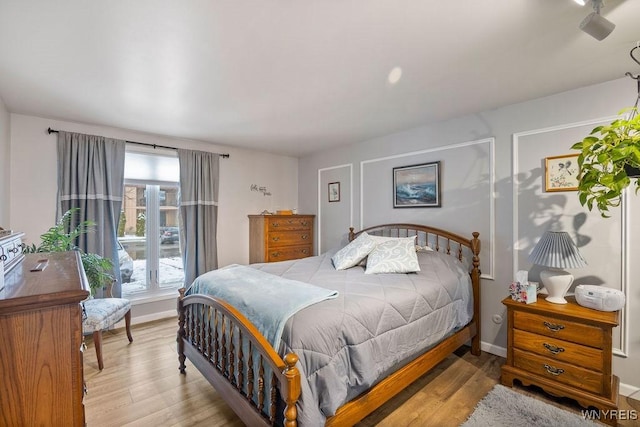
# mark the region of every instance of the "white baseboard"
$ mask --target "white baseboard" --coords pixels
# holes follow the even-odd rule
[[[142,316],[132,317],[131,324],[134,325],[153,321],[162,319],[171,318],[177,318],[177,313],[175,309],[173,310],[169,310],[162,312],[158,312]],[[124,319],[114,325],[114,328],[124,328],[125,324]]]
[[[501,357],[506,358],[507,354],[507,349],[496,345],[481,341],[481,350]]]
[[[481,350],[498,356],[506,358],[507,352],[506,348],[505,348],[488,343],[481,341]],[[619,388],[619,394],[623,396],[633,396],[635,394],[640,392],[640,388],[624,383],[620,383]]]
[[[640,396],[636,395],[640,392],[640,388],[628,384],[622,383],[620,383],[619,388],[619,394],[623,396],[635,398],[633,399],[640,399]]]

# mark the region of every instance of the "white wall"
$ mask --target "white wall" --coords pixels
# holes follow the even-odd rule
[[[114,128],[54,120],[16,114],[11,114],[11,173],[13,177],[9,200],[9,221],[12,228],[26,233],[27,242],[39,242],[39,236],[55,222],[55,210],[57,186],[56,147],[56,134],[47,135],[47,128],[100,135],[127,140],[230,154],[230,159],[220,159],[218,246],[219,265],[223,266],[234,263],[247,264],[249,260],[249,228],[247,215],[267,210],[297,208],[298,180],[298,162],[296,158],[209,144],[202,142],[145,134]],[[136,305],[132,311],[134,319],[150,320],[160,312],[175,313],[175,297],[163,302],[149,305]],[[250,190],[252,183],[267,187],[272,196],[266,196]],[[2,197],[3,205],[7,197]]]
[[[577,203],[575,192],[544,193],[544,157],[570,153],[572,144],[586,135],[598,120],[607,120],[621,109],[634,103],[636,92],[635,82],[626,78],[451,120],[430,124],[340,148],[335,148],[300,159],[299,201],[301,211],[318,212],[318,171],[346,164],[353,164],[353,192],[351,196],[355,229],[375,223],[412,221],[427,224],[465,234],[480,230],[482,243],[481,267],[483,272],[481,331],[484,350],[504,355],[506,344],[506,324],[492,321],[494,315],[504,316],[506,311],[501,303],[513,278],[514,268],[530,269],[534,280],[537,272],[526,260],[526,255],[546,228],[556,222],[578,240],[590,267],[574,274],[583,283],[602,283],[618,289],[626,287],[629,304],[623,313],[624,324],[614,330],[614,346],[619,354],[614,357],[614,372],[621,377],[621,393],[629,394],[640,388],[640,330],[632,327],[640,323],[640,266],[627,262],[639,249],[639,226],[632,221],[640,211],[640,198],[630,196],[625,217],[620,210],[613,218],[604,220],[596,213],[589,213]],[[391,209],[391,192],[392,166],[443,160],[442,208]],[[343,221],[321,216],[318,220],[324,230],[333,228],[344,236]],[[494,141],[493,151],[484,141]]]
[[[12,227],[9,221],[9,199],[10,177],[10,115],[2,99],[0,97],[0,227],[8,229]]]

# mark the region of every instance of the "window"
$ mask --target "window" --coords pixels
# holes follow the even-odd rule
[[[144,297],[173,292],[184,284],[184,274],[180,246],[178,210],[179,196],[179,162],[175,156],[133,152],[127,152],[125,159],[125,186],[123,206],[118,232],[119,240],[126,253],[131,259],[132,271],[127,280],[127,274],[123,273],[122,294],[128,297]]]

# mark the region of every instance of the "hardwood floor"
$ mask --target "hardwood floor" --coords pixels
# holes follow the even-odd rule
[[[103,333],[104,371],[98,371],[94,347],[90,337],[86,337],[88,347],[84,354],[84,373],[88,391],[84,399],[87,427],[110,426],[239,426],[243,425],[212,387],[191,364],[187,361],[187,375],[181,375],[178,370],[175,339],[177,327],[176,318],[132,326],[134,342],[129,344],[123,329]],[[361,422],[357,426],[459,426],[472,413],[475,406],[499,380],[503,358],[486,353],[478,357],[471,355],[468,348],[462,348]],[[567,399],[555,399],[536,389],[518,387],[519,391],[580,414],[581,408]],[[640,415],[640,401],[620,396],[620,409],[635,409]],[[620,421],[619,426],[640,426],[640,421]]]

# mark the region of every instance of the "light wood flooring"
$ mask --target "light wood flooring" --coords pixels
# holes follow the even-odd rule
[[[177,327],[176,318],[132,326],[133,343],[129,344],[123,329],[104,332],[103,345],[104,370],[98,372],[94,346],[87,336],[87,349],[84,354],[84,373],[88,391],[84,399],[87,427],[115,426],[243,426],[241,422],[197,370],[187,361],[187,375],[179,374],[175,340]],[[475,406],[499,380],[503,358],[486,353],[478,357],[471,355],[468,348],[463,347],[454,354],[361,422],[357,426],[459,426],[472,413]],[[518,387],[519,391],[580,414],[580,406],[567,399],[554,399],[537,389]],[[620,396],[620,409],[635,409],[640,415],[640,401]],[[620,426],[640,426],[640,421],[623,421]]]

